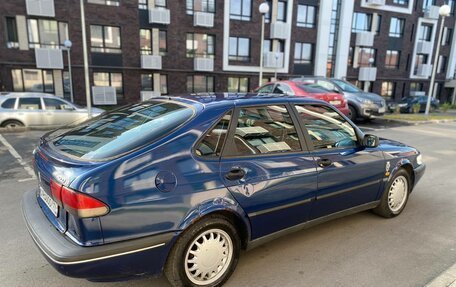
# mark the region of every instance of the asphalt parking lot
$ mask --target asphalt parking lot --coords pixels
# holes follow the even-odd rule
[[[404,142],[421,150],[427,169],[425,176],[414,191],[403,214],[396,218],[387,220],[365,212],[333,221],[278,239],[242,255],[238,267],[226,286],[419,286],[423,286],[456,262],[456,123],[429,124],[416,126],[387,126],[377,122],[373,124],[360,124],[370,133]],[[0,246],[0,286],[169,286],[164,278],[112,283],[93,283],[83,280],[64,277],[55,271],[40,254],[27,233],[20,210],[20,202],[22,193],[35,187],[36,182],[29,169],[31,153],[43,131],[27,131],[15,133],[4,133],[0,135],[0,227],[2,238]]]

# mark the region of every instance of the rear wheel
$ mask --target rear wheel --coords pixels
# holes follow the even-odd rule
[[[1,124],[3,125],[0,126],[7,128],[11,128],[24,127],[24,124],[22,122],[15,120],[8,120]]]
[[[349,112],[348,116],[350,119],[350,120],[354,122],[358,117],[358,115],[355,107],[354,107],[350,105],[347,107],[349,108]]]
[[[176,242],[168,258],[164,271],[167,278],[173,286],[221,286],[230,276],[236,267],[239,256],[241,246],[241,242],[236,230],[230,222],[222,218],[212,216],[201,220],[184,232]]]
[[[404,169],[400,169],[389,182],[382,196],[380,204],[373,211],[377,214],[383,217],[388,218],[394,217],[398,215],[402,212],[406,205],[411,189],[411,184],[410,175]]]

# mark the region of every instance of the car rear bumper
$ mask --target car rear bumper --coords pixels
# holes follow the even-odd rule
[[[416,185],[420,179],[421,179],[424,174],[426,167],[426,165],[424,164],[422,164],[415,168],[414,169],[414,185]]]
[[[52,266],[66,276],[96,280],[110,280],[124,278],[139,275],[157,275],[161,273],[171,245],[177,234],[173,232],[115,243],[88,247],[77,245],[60,232],[48,221],[37,202],[36,192],[32,190],[24,194],[22,201],[23,216],[29,233],[41,252]]]

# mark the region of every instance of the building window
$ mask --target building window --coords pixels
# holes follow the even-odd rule
[[[53,74],[52,70],[30,69],[12,69],[13,90],[16,92],[37,92],[54,93],[54,81]]]
[[[16,19],[13,17],[6,17],[6,34],[7,38],[6,42],[7,44],[7,48],[19,48],[18,36],[17,31]]]
[[[423,91],[424,89],[424,84],[420,82],[413,82],[411,83],[410,84],[410,91]]]
[[[287,21],[286,17],[287,13],[287,3],[288,2],[279,0],[277,5],[277,21],[285,22]]]
[[[315,27],[316,17],[316,8],[315,6],[303,5],[298,5],[297,20],[297,27],[313,28]]]
[[[200,76],[197,75],[193,76],[188,76],[187,79],[187,92],[193,93],[210,92],[214,92],[214,77],[212,76]]]
[[[393,4],[401,5],[405,6],[409,4],[409,0],[393,0]]]
[[[440,55],[439,58],[437,69],[437,73],[444,73],[446,69],[447,65],[447,57],[442,55]]]
[[[147,10],[148,8],[148,0],[138,0],[138,8],[142,10]]]
[[[357,32],[367,32],[371,31],[372,27],[372,14],[360,13],[355,12],[353,15],[352,28],[352,32],[356,33]]]
[[[120,0],[87,0],[88,3],[97,4],[105,5],[110,6],[119,6],[120,4]]]
[[[454,0],[448,0],[447,5],[451,6],[450,7],[450,15],[454,16],[455,14],[455,5],[456,7],[455,3],[456,1]]]
[[[167,6],[167,0],[155,0],[155,7],[157,7],[166,8]]]
[[[422,5],[423,10],[426,10],[431,6],[435,5],[435,0],[423,0],[423,7]]]
[[[249,78],[247,77],[229,77],[228,80],[228,92],[232,92],[234,93],[238,92],[240,93],[244,93],[248,92],[249,88]]]
[[[400,51],[394,50],[387,50],[386,53],[385,64],[385,68],[392,69],[397,69],[399,68],[400,60]]]
[[[215,36],[206,34],[187,33],[186,50],[186,56],[190,58],[197,57],[206,57],[213,58],[215,54]]]
[[[392,98],[394,95],[396,84],[395,82],[388,81],[384,81],[383,83],[382,81],[381,92],[381,96],[384,97],[388,98]]]
[[[99,72],[94,72],[93,75],[94,86],[110,86],[115,88],[116,90],[116,95],[118,99],[122,97],[124,92],[123,89],[123,80],[122,73]]]
[[[141,77],[141,91],[155,91],[154,86],[154,78],[153,74],[142,74]],[[161,95],[168,94],[167,81],[167,75],[160,75],[160,87],[159,87]]]
[[[250,61],[250,38],[230,37],[229,44],[229,60],[242,61]]]
[[[265,40],[264,39],[263,48],[263,52],[274,52],[273,49],[272,41],[269,39]],[[284,52],[285,45],[285,41],[283,40],[276,40],[277,45],[276,50],[276,52]]]
[[[91,39],[91,52],[108,53],[121,53],[121,47],[120,28],[112,26],[90,25]]]
[[[358,50],[358,66],[361,67],[366,67],[375,66],[376,64],[376,49],[364,47],[360,47]]]
[[[294,62],[296,64],[312,64],[313,60],[313,45],[309,43],[303,43],[297,42],[295,43]]]
[[[153,39],[152,35],[153,31],[149,29],[140,29],[140,50],[141,54],[146,55],[152,55]],[[159,30],[159,35],[158,39],[159,43],[159,55],[166,55],[167,51],[167,32],[164,30]]]
[[[252,1],[250,0],[231,0],[230,3],[230,19],[245,21],[251,21]]]
[[[354,66],[353,65],[354,49],[351,45],[349,48],[349,52],[347,64],[350,67]]]
[[[391,37],[402,38],[404,33],[405,20],[393,17],[391,19],[390,25],[389,36]]]
[[[59,22],[54,20],[36,19],[27,19],[28,31],[28,39],[30,48],[57,48],[63,45],[65,40],[69,39],[68,30],[68,24],[64,22]]]
[[[442,45],[451,45],[453,34],[453,29],[446,27],[444,29],[444,35],[442,41]]]
[[[420,29],[419,38],[420,41],[431,41],[432,32],[433,26],[431,25],[421,25]]]
[[[186,0],[186,13],[192,16],[194,12],[204,12],[215,13],[215,0]]]
[[[416,62],[414,72],[414,74],[417,74],[418,68],[418,66],[425,64],[428,62],[428,55],[426,54],[417,54],[416,57]]]

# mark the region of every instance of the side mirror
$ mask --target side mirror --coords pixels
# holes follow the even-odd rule
[[[377,136],[369,134],[366,134],[363,139],[362,141],[362,145],[365,147],[374,148],[378,146],[379,144],[379,138]]]

